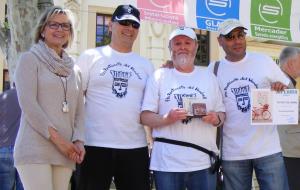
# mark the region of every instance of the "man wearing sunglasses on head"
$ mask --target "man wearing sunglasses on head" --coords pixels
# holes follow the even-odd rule
[[[272,125],[250,125],[251,116],[250,95],[251,89],[262,88],[271,88],[275,90],[283,90],[290,81],[271,58],[262,54],[254,53],[250,53],[246,51],[246,28],[237,19],[228,19],[219,25],[219,30],[218,42],[225,52],[225,58],[220,60],[217,72],[217,76],[222,93],[226,111],[226,119],[224,123],[223,144],[223,159],[222,163],[224,171],[224,190],[250,190],[252,186],[252,178],[254,169],[260,189],[269,190],[288,190],[287,178],[277,131],[276,126]],[[215,64],[210,64],[209,69],[215,70]]]
[[[79,58],[77,62],[82,71],[83,84],[86,100],[85,106],[86,110],[85,124],[86,132],[86,156],[80,168],[79,190],[109,190],[113,178],[117,189],[128,190],[148,190],[150,186],[149,181],[149,164],[148,151],[145,132],[143,127],[140,123],[140,113],[142,100],[147,79],[152,74],[154,69],[152,63],[133,52],[132,53],[133,44],[137,37],[140,25],[140,14],[138,10],[131,5],[121,5],[116,8],[109,24],[109,30],[111,34],[111,41],[109,45],[96,48],[85,51]]]

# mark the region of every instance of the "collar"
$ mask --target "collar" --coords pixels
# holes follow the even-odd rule
[[[285,73],[289,78],[293,85],[294,86],[296,86],[297,82],[294,78],[292,78],[289,74],[285,72]]]

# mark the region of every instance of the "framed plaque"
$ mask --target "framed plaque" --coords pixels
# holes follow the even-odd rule
[[[202,100],[198,98],[194,98],[184,97],[183,100],[183,108],[187,110],[189,118],[190,117],[202,117],[206,115],[207,113],[206,104],[200,101]]]
[[[202,103],[192,103],[192,108],[194,117],[201,117],[207,115],[206,104]]]

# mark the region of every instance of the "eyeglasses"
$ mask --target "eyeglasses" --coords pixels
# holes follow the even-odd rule
[[[120,25],[125,26],[130,26],[130,25],[135,29],[139,29],[140,25],[140,24],[134,21],[130,20],[117,20],[116,23],[117,21]]]
[[[62,30],[66,31],[70,31],[71,29],[71,24],[69,23],[60,23],[52,21],[49,21],[47,25],[48,25],[50,29],[58,30],[60,26],[62,29]]]
[[[244,32],[240,32],[236,35],[233,35],[230,33],[226,35],[220,35],[223,37],[228,41],[232,41],[236,39],[240,40],[244,40],[246,35],[246,33]]]

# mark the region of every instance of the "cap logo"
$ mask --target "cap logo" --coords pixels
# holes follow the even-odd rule
[[[130,6],[127,10],[129,14],[131,14],[133,9],[132,9]]]

